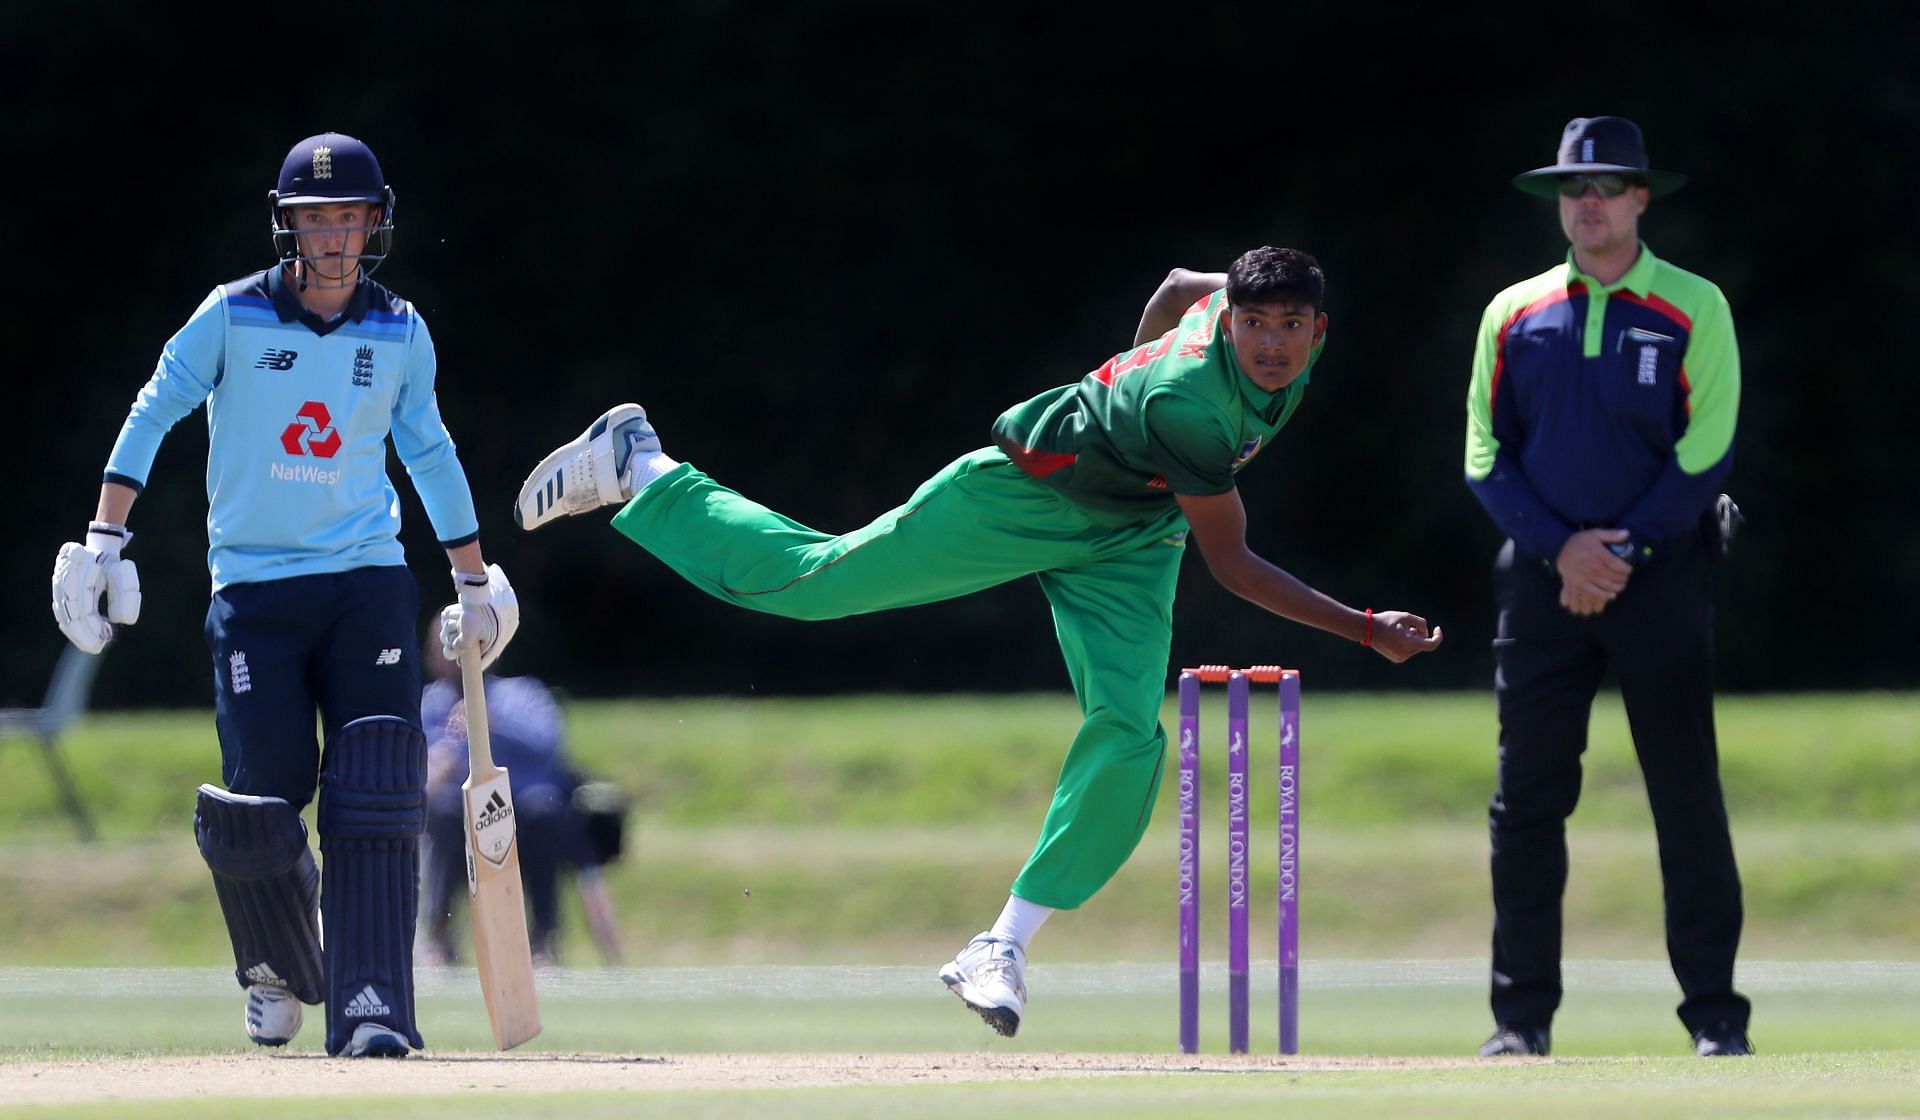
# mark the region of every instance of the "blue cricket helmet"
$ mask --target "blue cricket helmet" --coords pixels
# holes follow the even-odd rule
[[[372,150],[361,140],[339,133],[327,132],[300,140],[288,151],[280,170],[276,188],[268,192],[271,207],[273,243],[282,262],[301,259],[296,235],[285,208],[300,205],[364,202],[380,206],[380,221],[369,228],[365,247],[359,258],[362,278],[372,273],[391,251],[396,199]]]

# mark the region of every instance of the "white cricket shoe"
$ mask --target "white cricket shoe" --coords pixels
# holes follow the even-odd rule
[[[245,1027],[249,1038],[258,1045],[276,1047],[285,1045],[295,1037],[302,1026],[303,1012],[301,1003],[290,991],[276,985],[253,983],[248,986],[246,994]]]
[[[513,517],[520,528],[530,531],[549,522],[629,500],[634,491],[629,482],[629,468],[634,456],[660,452],[661,444],[641,405],[626,402],[605,412],[578,437],[548,454],[524,481],[516,500]]]
[[[410,1046],[406,1038],[397,1032],[381,1024],[368,1022],[358,1026],[341,1055],[348,1058],[373,1057],[404,1058],[410,1053]]]
[[[1025,953],[1019,943],[984,932],[972,940],[954,959],[940,970],[940,979],[990,1026],[1002,1036],[1013,1037],[1018,1030],[1027,993],[1024,981]]]

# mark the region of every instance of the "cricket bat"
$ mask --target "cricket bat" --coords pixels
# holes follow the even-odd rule
[[[496,1044],[503,1051],[535,1037],[541,1031],[525,912],[513,805],[507,770],[494,765],[479,652],[471,648],[460,655],[469,749],[469,774],[462,786],[465,841],[473,946],[479,978]]]

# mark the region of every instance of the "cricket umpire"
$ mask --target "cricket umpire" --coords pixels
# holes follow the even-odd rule
[[[1561,996],[1562,900],[1569,870],[1564,827],[1578,800],[1591,704],[1609,668],[1617,679],[1649,796],[1663,877],[1668,953],[1684,997],[1677,1010],[1700,1056],[1748,1054],[1749,1001],[1732,988],[1742,921],[1741,890],[1719,778],[1713,708],[1711,562],[1728,543],[1718,527],[1719,486],[1731,468],[1740,386],[1739,358],[1729,304],[1714,283],[1656,257],[1638,236],[1650,200],[1679,188],[1685,176],[1651,169],[1639,127],[1623,117],[1603,116],[1568,121],[1553,165],[1522,173],[1513,182],[1529,195],[1555,199],[1570,250],[1566,261],[1500,292],[1486,308],[1477,335],[1467,407],[1466,482],[1506,539],[1496,562],[1495,686],[1500,727],[1498,785],[1489,805],[1493,906],[1491,1007],[1497,1027],[1482,1056],[1545,1054]]]

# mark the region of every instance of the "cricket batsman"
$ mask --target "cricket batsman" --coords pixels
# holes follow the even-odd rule
[[[421,668],[415,638],[419,594],[398,539],[400,501],[384,467],[390,439],[450,560],[458,601],[441,614],[444,655],[477,646],[491,663],[518,628],[518,605],[504,572],[483,560],[469,485],[437,406],[435,349],[417,308],[369,278],[392,246],[395,198],[370,147],[351,136],[328,132],[301,140],[286,155],[269,199],[275,266],[214,288],[162,350],[154,372],[134,401],[107,462],[95,514],[83,540],[60,547],[52,575],[52,611],[65,636],[92,654],[139,616],[141,593],[127,525],[164,435],[204,403],[209,433],[206,481],[211,603],[206,617],[223,781],[199,787],[194,828],[232,939],[248,1037],[261,1046],[285,1046],[302,1026],[302,1004],[325,1004],[328,1055],[402,1057],[423,1045],[415,1020],[412,950],[417,902],[417,845],[424,825],[426,748],[420,725]],[[318,869],[299,813],[317,792],[321,863]]]

